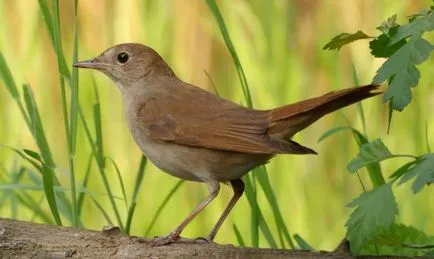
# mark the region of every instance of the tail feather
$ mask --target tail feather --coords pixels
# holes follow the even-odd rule
[[[373,84],[369,85],[357,87],[331,92],[322,96],[287,105],[269,111],[269,119],[270,125],[268,129],[268,135],[282,139],[288,139],[301,130],[305,128],[320,118],[327,114],[370,97],[380,94],[383,92],[379,87],[379,85]]]

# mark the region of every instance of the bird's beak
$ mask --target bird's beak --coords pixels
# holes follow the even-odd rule
[[[104,64],[96,59],[89,59],[91,60],[80,61],[72,65],[75,67],[80,68],[96,69],[99,69],[103,67]]]

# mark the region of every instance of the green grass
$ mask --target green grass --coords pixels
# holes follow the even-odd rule
[[[115,86],[102,75],[88,71],[78,71],[71,66],[74,61],[95,56],[109,46],[122,42],[142,42],[156,49],[174,69],[180,78],[210,90],[214,88],[223,97],[261,110],[319,95],[328,91],[369,82],[379,64],[370,59],[368,49],[357,43],[337,53],[320,50],[330,38],[343,31],[374,27],[392,13],[400,13],[402,17],[428,5],[429,1],[418,3],[412,1],[347,4],[343,2],[300,3],[293,1],[218,1],[218,6],[214,1],[165,4],[159,1],[147,1],[122,4],[113,1],[98,5],[87,1],[55,1],[41,0],[33,4],[21,0],[11,5],[2,0],[4,8],[0,12],[0,125],[0,159],[0,216],[46,223],[100,229],[106,224],[115,224],[129,234],[150,236],[168,234],[206,195],[206,187],[199,184],[184,182],[162,173],[144,159],[126,130],[121,99]],[[387,135],[387,111],[379,98],[364,102],[362,107],[345,109],[323,119],[297,136],[296,140],[319,151],[320,156],[280,156],[265,166],[257,168],[245,178],[246,192],[217,235],[217,242],[238,244],[242,246],[331,249],[340,242],[345,233],[344,224],[350,212],[344,205],[364,191],[356,176],[347,175],[346,164],[357,155],[357,147],[374,136],[382,136],[392,150],[413,154],[424,153],[432,143],[428,131],[434,127],[427,96],[432,96],[432,61],[421,67],[422,80],[414,92],[414,101],[407,111],[394,114],[391,135]],[[426,202],[434,192],[427,188],[415,197],[408,197],[408,190],[397,189],[395,194],[400,205],[400,219],[433,235],[434,229],[429,216],[434,207]],[[185,236],[205,236],[233,193],[223,187],[220,196],[186,229]],[[365,186],[380,185],[400,164],[388,160],[380,167],[368,168],[369,173],[360,172],[360,179]],[[326,130],[342,126],[328,133],[328,139],[317,144],[317,140]],[[334,15],[338,11],[344,15],[338,18]],[[5,13],[17,14],[14,19]],[[348,125],[358,130],[346,130]],[[337,130],[341,133],[330,137]]]

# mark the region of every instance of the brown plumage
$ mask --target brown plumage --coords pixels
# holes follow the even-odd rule
[[[181,81],[163,59],[152,48],[139,44],[122,44],[110,48],[94,59],[77,63],[77,67],[97,69],[110,77],[121,90],[125,107],[125,114],[130,131],[141,150],[157,167],[172,175],[183,179],[207,183],[210,194],[174,231],[167,236],[153,240],[153,245],[163,245],[178,240],[181,232],[190,221],[218,195],[220,182],[230,181],[235,194],[206,239],[210,243],[230,211],[242,194],[244,187],[241,177],[255,167],[265,163],[277,154],[316,154],[313,150],[290,140],[292,136],[325,115],[346,106],[381,93],[377,85],[370,85],[331,92],[322,96],[269,110],[256,110],[247,108],[216,96],[197,87]]]

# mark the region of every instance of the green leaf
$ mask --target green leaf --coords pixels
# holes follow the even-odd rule
[[[42,160],[39,154],[36,152],[32,150],[27,149],[23,149],[23,152],[29,156],[41,162],[42,162]]]
[[[425,15],[419,13],[418,16],[412,16],[409,24],[398,27],[396,32],[391,38],[389,44],[392,45],[402,40],[411,36],[415,36],[423,34],[423,32],[428,31],[434,30],[434,14],[432,11],[428,11]]]
[[[414,193],[419,192],[425,185],[430,184],[434,182],[434,154],[430,153],[422,156],[418,159],[416,164],[408,170],[406,174],[402,177],[399,183],[400,184],[404,183],[415,177],[416,177],[415,181],[413,182],[412,189]]]
[[[384,95],[384,101],[391,100],[391,108],[396,110],[401,111],[409,104],[412,98],[411,87],[416,86],[420,77],[420,73],[415,66],[409,66],[402,70],[393,77],[390,82],[389,87]]]
[[[429,9],[423,10],[418,13],[411,15],[408,16],[409,20],[409,22],[413,22],[416,19],[427,15],[434,10],[434,6],[430,6],[432,7]]]
[[[347,168],[350,172],[355,172],[359,169],[364,167],[372,163],[378,162],[393,156],[381,140],[382,139],[377,139],[372,142],[361,145],[359,155],[358,153],[357,157],[350,162]]]
[[[391,178],[395,180],[397,179],[406,173],[407,173],[408,169],[413,166],[413,165],[417,163],[417,160],[415,160],[410,162],[409,162],[405,164],[395,171],[389,178]]]
[[[4,145],[0,145],[0,147],[8,149],[14,152],[20,156],[20,157],[24,159],[28,162],[34,167],[41,173],[42,173],[42,169],[40,165],[32,159],[31,159],[19,150],[14,148],[9,147]]]
[[[388,228],[393,222],[398,212],[398,208],[391,188],[391,184],[384,184],[368,192],[366,192],[351,202],[348,206],[351,207],[356,208],[351,215],[346,224],[347,230],[347,237],[350,242],[351,249],[353,253],[358,253],[365,243],[373,239],[376,235],[379,229]]]
[[[410,41],[397,51],[381,66],[373,80],[376,83],[380,83],[391,78],[389,86],[384,96],[384,101],[392,100],[392,108],[397,110],[402,111],[407,104],[411,101],[411,87],[415,87],[418,82],[420,75],[419,71],[414,67],[427,59],[434,47],[427,41],[419,37],[413,36]]]
[[[434,250],[430,251],[427,253],[422,256],[429,257],[434,257]]]
[[[376,57],[382,57],[387,58],[391,56],[399,49],[404,45],[406,44],[406,40],[404,39],[392,45],[388,45],[390,38],[385,34],[381,34],[379,37],[369,42],[369,46],[371,50],[371,54]]]
[[[376,83],[381,83],[396,74],[410,65],[417,65],[421,63],[427,59],[433,47],[429,42],[420,37],[412,37],[412,39],[387,60],[380,68],[375,76],[373,81]]]
[[[362,39],[373,38],[369,36],[360,30],[356,32],[351,34],[349,33],[342,33],[336,36],[329,42],[322,48],[332,50],[336,49],[338,50],[345,45],[349,44],[355,41]]]
[[[427,236],[424,232],[413,227],[400,224],[392,224],[389,228],[378,231],[376,237],[362,248],[360,254],[384,255],[407,256],[422,256],[427,254],[433,247],[434,241],[434,237]]]

